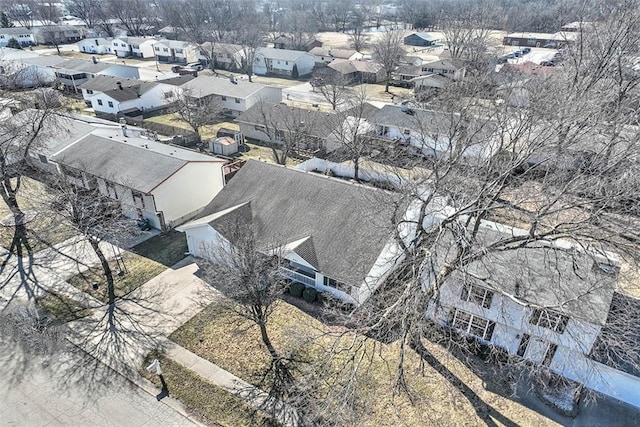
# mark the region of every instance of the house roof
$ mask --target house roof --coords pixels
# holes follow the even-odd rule
[[[266,47],[261,47],[256,50],[256,56],[260,55],[270,59],[290,61],[295,61],[300,58],[306,56],[311,55],[307,52],[293,50],[283,49],[270,48]]]
[[[464,68],[464,65],[459,61],[454,60],[445,58],[435,61],[422,63],[421,68],[429,68],[451,70],[455,71]]]
[[[243,50],[243,46],[238,44],[222,43],[217,42],[213,44],[213,53],[225,53],[234,54]],[[207,52],[211,52],[212,46],[212,42],[206,42],[200,45],[201,49]]]
[[[138,86],[143,82],[139,80],[135,79],[122,78],[110,76],[102,75],[98,75],[91,79],[81,85],[80,88],[94,91],[103,92],[119,88],[118,87],[118,82],[125,88]]]
[[[33,65],[47,67],[54,67],[66,61],[66,59],[56,55],[49,55],[47,56],[40,56],[29,58],[22,58],[22,62]]]
[[[158,85],[158,82],[150,82],[142,81],[139,85],[133,86],[114,89],[104,91],[103,94],[117,101],[122,102],[139,98],[142,95]]]
[[[10,28],[0,28],[0,34],[9,35],[16,35],[33,34],[33,30],[22,27],[14,27]]]
[[[609,308],[616,286],[616,275],[606,272],[598,266],[599,262],[615,265],[617,261],[595,253],[589,254],[567,242],[558,242],[532,242],[523,248],[501,251],[490,251],[479,260],[466,267],[460,275],[463,281],[478,282],[485,286],[511,296],[527,304],[550,309],[593,324],[603,325],[606,321]],[[477,238],[483,244],[490,244],[495,241],[507,239],[516,235],[526,236],[528,232],[484,220]]]
[[[433,42],[438,40],[438,37],[435,36],[430,33],[426,32],[415,32],[405,37],[405,38],[410,37],[415,35],[416,36],[424,40]]]
[[[235,119],[236,122],[262,125],[270,127],[275,126],[280,130],[295,130],[300,132],[297,134],[305,134],[321,138],[324,138],[331,134],[332,130],[329,124],[333,121],[329,120],[333,113],[332,113],[289,106],[284,104],[264,103],[259,103],[254,105]]]
[[[258,246],[264,249],[272,247],[274,243],[293,250],[324,274],[341,282],[359,286],[367,275],[391,236],[382,225],[384,216],[391,215],[391,210],[385,205],[381,206],[377,197],[381,190],[315,174],[257,161],[249,160],[226,186],[198,216],[202,219],[228,209],[225,216],[227,222],[239,217],[243,224],[248,215],[255,227]],[[220,233],[225,234],[222,220],[220,216],[211,219],[211,225],[221,227]]]
[[[330,57],[342,59],[348,59],[359,52],[349,49],[331,49],[320,47],[315,47],[308,52],[316,56]]]
[[[400,64],[402,65],[398,65],[394,71],[394,74],[413,76],[420,76],[422,72],[422,68],[423,67],[409,64]]]
[[[196,78],[196,77],[191,74],[186,74],[179,76],[173,77],[166,79],[158,80],[157,83],[164,84],[166,84],[174,86],[181,86],[187,83]]]
[[[113,40],[117,40],[122,41],[128,44],[137,45],[150,41],[155,42],[161,41],[162,40],[158,38],[148,37],[132,37],[129,36],[125,37],[118,37]]]
[[[342,74],[350,74],[356,72],[360,72],[376,74],[382,69],[382,65],[373,62],[356,60],[351,60],[335,59],[330,63],[326,66]]]
[[[428,129],[432,131],[438,130],[444,133],[448,132],[449,127],[451,123],[446,113],[442,113],[431,110],[415,109],[411,109],[412,115],[402,111],[402,106],[387,104],[373,114],[370,121],[376,124],[385,125],[392,125],[400,128],[417,129]]]
[[[132,137],[128,138],[121,135],[119,128],[95,131],[69,146],[54,156],[53,160],[63,165],[88,172],[93,175],[142,192],[148,193],[188,163],[192,161],[200,161],[215,162],[219,159],[146,139]]]
[[[421,82],[428,81],[432,80],[433,81],[439,82],[446,85],[447,84],[451,83],[451,78],[442,74],[427,74],[429,75],[419,76],[416,77],[410,80],[413,82]]]
[[[192,43],[184,41],[174,40],[168,40],[164,39],[158,41],[157,44],[158,45],[169,48],[174,49],[184,49],[194,45]]]
[[[212,95],[226,96],[238,98],[246,98],[268,86],[236,79],[234,84],[230,79],[204,75],[199,76],[181,86],[186,90],[190,91],[190,96],[197,97],[204,97]]]

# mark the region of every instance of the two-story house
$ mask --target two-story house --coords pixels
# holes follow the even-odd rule
[[[36,41],[40,44],[59,44],[74,43],[79,41],[84,37],[84,33],[79,29],[70,25],[43,25],[35,28],[34,31],[36,35]]]
[[[280,102],[282,98],[281,88],[272,86],[249,82],[245,80],[238,80],[232,77],[228,78],[224,78],[201,75],[180,87],[188,97],[202,101],[208,102],[208,101],[217,103],[230,117],[236,117],[249,109],[254,105],[261,101],[270,102]]]
[[[158,40],[153,46],[154,52],[158,62],[165,63],[175,63],[184,64],[199,61],[203,58],[200,48],[195,45],[195,44],[183,41],[173,40]]]
[[[213,63],[214,68],[235,71],[242,69],[244,59],[246,58],[246,52],[242,45],[226,43],[217,43],[205,42],[200,47],[202,56],[206,58],[209,63]]]
[[[134,37],[118,37],[112,40],[112,49],[120,59],[130,57],[147,59],[148,58],[154,58],[155,54],[154,45],[161,40],[156,38]]]
[[[65,86],[68,90],[72,90],[77,93],[80,86],[86,82],[91,80],[98,76],[102,76],[126,79],[135,79],[139,78],[139,69],[135,67],[108,62],[104,62],[98,61],[95,57],[93,60],[75,59],[67,59],[52,65],[59,82]]]
[[[313,55],[314,55],[317,66],[327,65],[335,59],[354,60],[361,60],[364,56],[364,55],[354,50],[350,49],[331,49],[319,47],[315,47],[308,52]]]
[[[97,38],[88,38],[81,40],[76,43],[80,52],[91,54],[96,54],[100,55],[107,54],[114,54],[113,45],[113,38]]]
[[[37,44],[36,37],[33,30],[21,27],[14,27],[12,28],[0,28],[0,47],[6,47],[10,39],[14,39],[18,41],[22,47],[33,46]]]
[[[254,58],[253,71],[256,75],[269,75],[296,78],[309,75],[312,73],[315,63],[315,56],[306,52],[284,49],[268,48],[264,47],[256,50]]]

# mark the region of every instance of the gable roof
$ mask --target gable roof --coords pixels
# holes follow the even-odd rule
[[[122,41],[128,44],[135,45],[139,45],[143,43],[148,42],[150,41],[155,43],[156,42],[163,40],[159,38],[149,37],[134,37],[128,36],[126,37],[117,37],[113,39],[115,40]]]
[[[260,55],[266,58],[280,60],[291,61],[295,61],[300,58],[305,56],[309,56],[314,57],[307,52],[292,50],[271,48],[265,47],[261,47],[256,50],[256,57]]]
[[[350,74],[356,72],[360,72],[376,74],[384,67],[380,64],[368,61],[354,60],[335,59],[326,66],[342,74]]]
[[[72,144],[54,156],[53,160],[65,166],[85,171],[91,174],[144,193],[150,192],[172,175],[191,161],[199,161],[216,162],[220,160],[213,157],[170,146],[154,141],[137,139],[145,144],[138,144],[135,138],[116,138],[92,133]],[[119,130],[115,129],[113,133],[118,134]]]
[[[143,82],[139,80],[135,79],[123,78],[104,75],[98,75],[82,84],[80,88],[93,91],[104,92],[116,89],[118,89],[118,81],[124,89],[126,88],[138,86]]]
[[[315,47],[309,51],[309,53],[317,56],[330,57],[342,59],[350,59],[354,55],[358,53],[357,51],[349,49],[332,49],[320,47]]]
[[[211,52],[212,48],[214,53],[225,53],[234,54],[243,50],[243,46],[242,45],[227,43],[221,43],[219,42],[213,43],[213,48],[211,42],[206,42],[200,45],[201,50],[208,52]]]
[[[223,78],[205,75],[199,75],[199,76],[183,85],[184,89],[190,91],[190,96],[199,98],[212,95],[227,96],[239,98],[246,98],[264,88],[268,86],[265,85],[236,79],[234,84],[229,78]]]
[[[165,47],[173,49],[184,49],[190,47],[194,47],[196,46],[192,43],[185,41],[173,40],[169,40],[163,39],[158,41],[156,44]]]
[[[327,276],[348,284],[359,286],[369,272],[391,235],[382,226],[384,217],[392,214],[386,203],[381,207],[377,195],[383,194],[380,190],[281,166],[249,160],[226,186],[198,216],[202,218],[230,209],[226,214],[227,221],[231,221],[234,215],[251,215],[259,247],[266,249],[276,243],[289,247],[311,264],[317,265],[318,270]],[[219,217],[210,222],[215,229]]]
[[[439,39],[430,33],[426,32],[416,32],[404,37],[407,38],[412,36],[416,36],[424,40],[429,41],[436,41]]]
[[[447,58],[443,58],[438,60],[430,62],[422,63],[421,68],[429,68],[450,70],[455,71],[464,68],[464,65],[459,61],[454,60]]]
[[[0,34],[11,35],[23,35],[28,34],[33,35],[33,30],[22,27],[11,27],[9,28],[0,28]]]
[[[292,130],[295,128],[300,130],[299,134],[306,134],[320,138],[324,138],[330,135],[332,131],[329,125],[331,122],[329,119],[334,113],[313,110],[290,106],[284,104],[264,103],[257,103],[241,114],[234,120],[237,122],[269,126],[276,126],[280,131]],[[298,123],[303,123],[303,126],[297,126]]]

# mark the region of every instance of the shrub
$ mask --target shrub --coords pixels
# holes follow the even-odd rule
[[[313,303],[317,298],[318,293],[317,292],[314,288],[305,288],[302,294],[304,300],[309,303]]]
[[[290,294],[297,297],[301,297],[302,296],[305,289],[305,287],[302,283],[294,282],[290,285],[289,290]]]

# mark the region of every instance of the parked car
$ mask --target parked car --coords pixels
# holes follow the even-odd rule
[[[531,48],[529,47],[523,47],[521,50],[521,51],[523,55],[527,54],[531,52]]]
[[[191,62],[193,63],[189,63],[185,66],[187,67],[197,71],[200,71],[204,69],[204,66],[199,62]]]
[[[542,66],[555,66],[555,65],[554,61],[543,61],[539,64]]]

